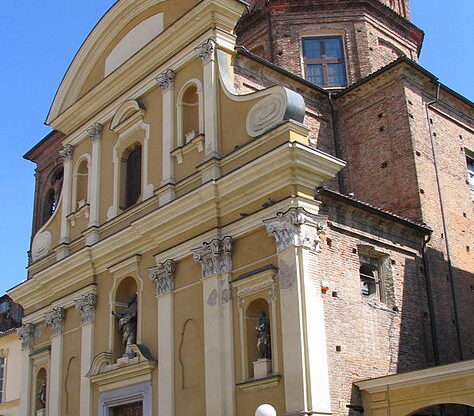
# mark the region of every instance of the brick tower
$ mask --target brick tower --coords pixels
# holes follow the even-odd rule
[[[241,19],[237,31],[239,44],[269,61],[324,88],[339,89],[358,81],[398,58],[404,55],[416,62],[423,40],[423,32],[408,21],[409,13],[408,0],[303,0],[296,2],[288,0],[255,0],[251,5],[247,14]]]

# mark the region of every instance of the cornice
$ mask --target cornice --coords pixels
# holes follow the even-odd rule
[[[214,219],[218,211],[221,217],[238,210],[242,202],[242,192],[246,192],[246,203],[261,200],[275,191],[290,185],[302,187],[310,191],[335,175],[345,164],[341,161],[325,153],[296,142],[287,142],[217,180],[212,181],[133,222],[130,226],[119,232],[56,263],[36,274],[30,279],[9,292],[10,296],[27,308],[35,305],[39,300],[46,301],[62,291],[81,282],[90,283],[96,275],[107,270],[112,266],[130,257],[130,253],[140,254],[150,250],[160,251],[163,242],[172,241],[180,234],[201,228],[202,224]]]
[[[444,382],[450,380],[468,376],[474,376],[474,360],[469,360],[452,364],[434,367],[416,371],[373,379],[353,383],[363,390],[372,393],[386,392],[388,387],[392,391],[398,389],[425,384],[440,382]]]

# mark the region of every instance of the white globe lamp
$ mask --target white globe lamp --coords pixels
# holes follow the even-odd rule
[[[256,411],[255,416],[277,416],[276,409],[275,411],[274,407],[268,404],[263,404],[258,407]]]

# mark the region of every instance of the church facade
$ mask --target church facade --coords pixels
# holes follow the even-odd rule
[[[54,130],[24,156],[37,164],[33,232],[27,281],[8,292],[26,310],[19,333],[22,346],[20,416],[121,416],[162,415],[251,416],[261,404],[270,404],[279,415],[354,415],[380,400],[380,388],[393,382],[370,384],[370,380],[474,358],[474,327],[468,313],[474,295],[472,204],[474,145],[472,103],[443,85],[416,63],[424,34],[410,22],[407,0],[284,0],[244,2],[240,0],[119,0],[97,24],[72,62],[58,90],[46,122]],[[465,368],[456,368],[450,374],[465,374]],[[419,410],[415,402],[406,414]],[[458,398],[457,404],[474,405]]]

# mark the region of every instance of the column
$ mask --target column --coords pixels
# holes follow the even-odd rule
[[[68,143],[59,153],[63,160],[63,165],[64,169],[63,173],[62,200],[61,225],[60,240],[60,244],[62,244],[62,248],[57,253],[57,259],[59,260],[67,256],[69,252],[67,245],[69,243],[70,231],[69,223],[67,217],[71,212],[72,169],[72,162],[74,147]]]
[[[80,416],[90,416],[92,412],[91,387],[89,378],[86,377],[91,367],[94,356],[94,337],[97,296],[93,293],[88,293],[83,295],[75,301],[76,310],[81,314],[81,322],[82,326],[81,333],[81,373],[80,396]]]
[[[31,379],[32,375],[30,357],[30,352],[33,346],[34,333],[35,329],[34,325],[30,323],[31,324],[26,324],[17,329],[17,334],[20,340],[22,349],[21,362],[21,381],[20,404],[20,416],[29,416],[31,413],[31,389],[34,384]]]
[[[323,302],[320,289],[314,280],[319,277],[317,273],[319,267],[317,254],[320,250],[320,235],[324,228],[327,218],[306,212],[303,208],[292,208],[285,213],[278,213],[277,217],[264,221],[269,235],[276,238],[278,257],[278,269],[281,310],[285,312],[281,314],[284,379],[285,386],[286,410],[288,414],[327,414],[331,412],[330,401],[328,363]]]
[[[174,165],[171,153],[174,148],[174,84],[175,72],[169,69],[161,74],[156,78],[157,85],[161,88],[163,95],[163,136],[162,141],[163,145],[162,154],[162,180],[161,185],[163,188],[159,195],[159,202],[160,206],[174,199],[175,194],[174,187]]]
[[[91,188],[89,192],[90,200],[89,228],[93,228],[86,233],[86,245],[94,245],[99,239],[99,233],[97,228],[100,224],[99,220],[100,210],[100,183],[101,179],[100,177],[101,155],[101,142],[103,130],[103,127],[100,123],[96,122],[86,131],[91,140],[92,144],[91,166],[89,171]]]
[[[149,278],[156,284],[156,293],[158,304],[158,377],[158,415],[174,416],[175,412],[174,369],[174,314],[173,293],[175,285],[175,264],[173,260],[167,260],[154,267],[149,269]]]
[[[214,239],[209,243],[205,243],[199,248],[192,250],[194,259],[201,264],[202,270],[203,294],[204,326],[205,360],[206,416],[212,416],[218,415],[227,416],[234,415],[235,410],[234,397],[234,384],[232,314],[229,285],[229,278],[232,267],[231,251],[232,247],[232,237],[226,237],[222,239]]]
[[[205,151],[205,157],[207,161],[219,156],[218,129],[218,124],[217,120],[218,116],[217,93],[218,89],[217,80],[217,71],[215,61],[215,53],[216,45],[214,39],[209,39],[195,50],[196,55],[201,58],[203,66],[203,73],[204,83],[203,87],[204,93],[204,115]],[[211,164],[208,169],[203,174],[203,183],[211,179],[217,179],[220,175],[220,167],[216,164]]]
[[[51,361],[50,368],[49,391],[48,407],[49,409],[48,416],[61,416],[61,409],[63,385],[63,371],[62,367],[63,357],[63,338],[65,315],[65,309],[61,307],[56,307],[50,312],[46,314],[45,319],[46,326],[50,327],[51,333]]]

